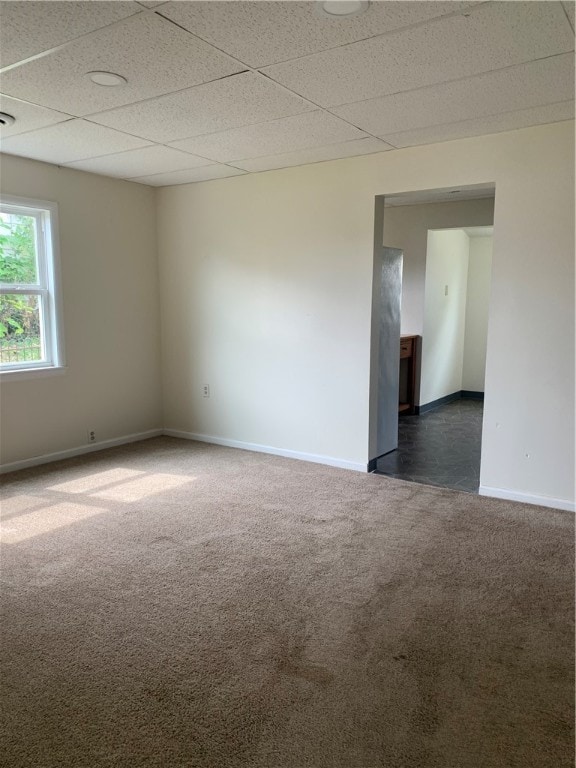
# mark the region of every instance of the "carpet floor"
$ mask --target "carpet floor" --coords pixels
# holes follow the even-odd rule
[[[5,476],[2,483],[2,698],[0,765],[12,768],[564,768],[573,765],[573,514],[253,453],[165,438],[159,438]]]

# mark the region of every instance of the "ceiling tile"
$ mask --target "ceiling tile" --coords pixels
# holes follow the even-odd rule
[[[142,13],[73,43],[56,52],[6,72],[2,77],[2,89],[5,93],[55,109],[81,116],[148,98],[219,78],[239,71],[243,68],[227,56],[156,14]],[[86,76],[86,72],[102,70],[119,74],[128,79],[127,85],[112,88],[95,85]]]
[[[344,19],[328,15],[319,9],[319,3],[305,2],[172,2],[161,9],[162,14],[202,38],[253,67],[258,67],[306,55],[385,33],[406,26],[473,6],[471,2],[375,2],[361,15]]]
[[[89,172],[123,178],[131,178],[144,175],[164,173],[194,168],[211,164],[211,161],[172,148],[156,145],[133,150],[75,162],[66,164],[70,167]]]
[[[349,141],[311,149],[237,161],[235,165],[250,172],[258,172],[267,170],[283,168],[330,160],[339,159],[386,151],[393,148],[384,142],[374,138],[369,137],[361,139]]]
[[[142,10],[136,3],[119,1],[83,2],[53,0],[49,2],[43,1],[26,0],[1,3],[0,47],[0,66],[4,67],[65,43],[85,34],[106,26]]]
[[[191,183],[229,177],[233,176],[244,175],[244,171],[224,165],[215,164],[196,169],[179,171],[169,173],[165,173],[133,178],[132,181],[153,186],[167,186]]]
[[[576,2],[574,0],[570,1],[562,2],[565,9],[571,25],[573,32],[576,27]]]
[[[334,108],[333,112],[370,133],[378,136],[453,121],[459,121],[571,99],[574,93],[574,61],[571,53],[558,56],[465,79]]]
[[[464,77],[573,50],[574,41],[560,2],[491,2],[476,7],[466,15],[458,14],[388,35],[359,42],[293,61],[268,67],[263,70],[268,76],[321,106],[335,106]]]
[[[244,73],[137,104],[90,116],[90,120],[159,142],[166,142],[301,113],[315,108],[258,73]]]
[[[5,96],[0,93],[0,111],[7,113],[15,118],[15,123],[11,126],[4,126],[0,128],[0,136],[2,140],[10,136],[15,135],[58,123],[71,119],[69,115],[61,113],[42,107]]]
[[[177,147],[220,162],[227,162],[311,148],[365,137],[364,133],[333,116],[320,111],[295,116],[188,139],[172,144]]]
[[[95,156],[114,153],[145,146],[148,142],[112,130],[108,128],[90,123],[83,120],[76,119],[27,133],[10,137],[2,141],[2,152],[19,155],[51,163],[60,164]]]
[[[574,119],[574,102],[570,101],[506,113],[477,119],[429,127],[388,135],[384,138],[394,146],[400,148],[411,146],[441,142],[482,135],[519,129],[531,126]]]

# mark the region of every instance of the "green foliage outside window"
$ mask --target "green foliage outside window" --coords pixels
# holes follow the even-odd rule
[[[0,354],[3,362],[40,359],[41,354],[40,333],[40,316],[38,304],[38,296],[33,294],[4,293],[0,297]],[[29,216],[15,214],[0,216],[0,282],[5,284],[28,284],[37,282],[36,265],[35,219]]]

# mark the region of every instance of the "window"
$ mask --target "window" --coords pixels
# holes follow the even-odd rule
[[[55,203],[9,198],[3,198],[0,204],[0,373],[46,370],[60,368],[63,363],[60,322],[57,253],[57,207]]]

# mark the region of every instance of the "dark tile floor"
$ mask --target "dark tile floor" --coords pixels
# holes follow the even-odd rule
[[[417,416],[400,416],[398,449],[378,459],[376,473],[410,481],[461,490],[473,493],[478,493],[479,479],[483,402],[475,400],[461,399]]]

